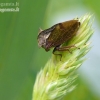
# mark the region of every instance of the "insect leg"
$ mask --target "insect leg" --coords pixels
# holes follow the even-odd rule
[[[57,46],[54,48],[52,53],[55,55],[59,55],[61,57],[60,60],[61,62],[62,54],[58,54],[54,52],[56,52],[59,47],[60,49],[60,45],[58,46]]]
[[[54,51],[59,51],[56,49],[60,48],[60,45],[56,46],[53,50],[53,54],[55,55],[59,55],[54,53],[56,52]]]
[[[56,47],[54,51],[70,51],[68,52],[72,53],[70,50],[70,48],[76,47],[77,48],[75,45],[70,45],[72,46],[66,46],[60,47]]]

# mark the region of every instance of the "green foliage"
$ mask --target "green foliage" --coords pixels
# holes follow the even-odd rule
[[[77,8],[78,9],[82,9],[83,5],[85,10],[89,8],[89,11],[85,11],[87,12],[85,13],[93,11],[94,15],[96,15],[97,21],[100,22],[100,17],[99,0],[28,0],[0,0],[0,3],[6,3],[13,2],[11,3],[19,2],[19,7],[20,11],[18,12],[9,12],[1,13],[0,11],[0,100],[31,100],[33,87],[34,82],[37,71],[42,67],[43,67],[48,58],[49,58],[50,52],[46,53],[43,49],[39,49],[37,45],[37,36],[39,27],[45,27],[43,26],[44,24],[47,29],[48,22],[52,21],[48,18],[51,18],[52,20],[53,14],[56,14],[56,12],[60,12],[62,15],[62,11],[63,12],[67,14],[69,10],[71,15],[73,10]],[[90,92],[86,86],[88,92],[86,92],[87,96]],[[69,100],[72,97],[71,92],[69,96]],[[95,100],[91,95],[91,100]],[[82,14],[80,10],[79,13],[81,13],[81,15],[84,15],[84,13]],[[88,97],[83,100],[88,100]],[[77,16],[77,12],[74,13],[76,13],[75,15]],[[72,16],[72,18],[74,17],[76,16]],[[81,93],[85,93],[85,91]],[[40,58],[43,57],[43,59]],[[4,8],[6,7],[1,7]],[[67,20],[67,15],[66,18]],[[82,84],[81,82],[80,85]]]
[[[37,45],[37,36],[39,27],[42,26],[43,20],[47,5],[48,0],[41,0],[43,1],[38,0],[34,1],[32,0],[28,1],[16,0],[18,1],[12,0],[0,0],[0,3],[6,3],[13,2],[11,3],[19,2],[19,12],[7,12],[1,13],[0,11],[0,100],[31,100],[32,96],[32,90],[35,76],[36,72],[40,66],[38,63],[38,57],[36,56],[38,52],[37,51],[38,46]],[[4,8],[8,6],[5,6],[1,8]],[[44,59],[45,61],[47,60],[45,59]]]
[[[100,98],[96,97],[88,88],[88,86],[81,77],[78,77],[77,81],[75,82],[78,83],[78,84],[75,90],[68,94],[64,99],[65,100],[100,100]]]
[[[67,45],[65,42],[65,46],[69,46],[70,46],[74,44],[79,48],[75,48],[75,46],[72,50],[71,48],[69,49],[73,51],[71,55],[68,51],[62,52],[60,51],[57,53],[62,55],[62,57],[58,55],[52,55],[51,59],[49,60],[44,68],[44,69],[41,70],[37,76],[35,84],[33,90],[33,99],[31,100],[61,100],[61,99],[75,88],[75,84],[74,86],[73,83],[75,80],[77,76],[74,74],[73,76],[74,71],[81,66],[84,60],[83,58],[87,53],[90,49],[88,41],[92,35],[93,33],[93,29],[91,27],[90,21],[91,15],[86,15],[80,18],[79,17],[80,26],[78,32],[77,30],[77,35],[76,35],[71,39],[68,41]],[[77,49],[80,48],[79,50]]]

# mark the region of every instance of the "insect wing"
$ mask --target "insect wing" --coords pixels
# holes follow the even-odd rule
[[[65,42],[66,42],[75,35],[78,29],[80,24],[79,24],[78,20],[72,20],[68,21],[61,23],[56,24],[56,28],[55,26],[54,30],[52,30],[52,31],[46,42],[47,42],[47,48],[49,48],[57,46],[63,44]]]

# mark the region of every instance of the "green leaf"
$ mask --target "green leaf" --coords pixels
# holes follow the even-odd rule
[[[48,1],[46,0],[28,0],[30,1],[24,0],[0,0],[0,4],[3,3],[14,3],[18,2],[19,4],[19,12],[7,12],[1,13],[0,11],[0,100],[31,100],[32,96],[32,90],[35,77],[35,75],[38,69],[43,62],[41,60],[41,63],[39,64],[37,59],[39,58],[39,55],[37,56],[38,51],[37,40],[38,31],[40,26],[42,26],[43,21]],[[3,8],[13,8],[13,6],[7,6],[1,7],[0,5],[0,9]]]

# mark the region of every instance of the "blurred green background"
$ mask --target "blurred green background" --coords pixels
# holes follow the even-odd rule
[[[14,3],[18,2],[19,4],[19,12],[3,12],[5,13],[0,12],[0,100],[31,100],[32,98],[33,84],[34,84],[36,75],[39,70],[44,67],[45,64],[50,57],[51,55],[51,51],[47,53],[46,53],[44,49],[40,48],[38,48],[37,42],[37,38],[39,27],[43,28],[44,29],[49,27],[56,23],[63,21],[72,19],[76,17],[79,17],[86,14],[86,13],[90,13],[94,15],[95,19],[93,25],[95,32],[91,40],[92,42],[93,47],[87,56],[88,60],[82,65],[78,71],[79,75],[79,79],[77,81],[78,85],[79,84],[75,90],[67,95],[65,100],[100,100],[100,47],[100,15],[100,0],[28,0],[23,0],[25,1],[19,0],[0,0],[0,4],[2,3]],[[5,8],[15,8],[15,6],[2,6],[0,5],[0,9]]]

